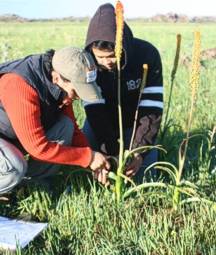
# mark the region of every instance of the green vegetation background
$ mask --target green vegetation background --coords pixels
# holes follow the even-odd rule
[[[113,201],[112,192],[100,186],[92,180],[90,175],[78,172],[72,167],[65,167],[63,175],[53,179],[55,184],[51,193],[43,184],[24,189],[18,188],[9,203],[0,203],[0,215],[50,222],[47,230],[24,250],[17,250],[17,254],[119,254],[153,254],[212,254],[216,254],[216,234],[215,213],[211,208],[201,204],[196,204],[181,208],[177,213],[171,210],[169,200],[169,194],[164,198],[152,197],[143,192],[138,196],[126,200],[123,204],[116,206]],[[197,103],[192,126],[192,134],[202,134],[190,142],[185,168],[185,178],[199,184],[204,193],[208,198],[215,199],[215,182],[216,178],[214,172],[214,144],[209,145],[209,134],[215,124],[216,110],[215,96],[216,92],[216,60],[212,59],[203,62]],[[0,62],[23,57],[29,54],[41,53],[50,48],[55,49],[68,46],[84,47],[87,23],[83,22],[54,22],[12,23],[0,23]],[[186,56],[191,57],[193,42],[193,32],[198,29],[201,33],[202,50],[215,47],[216,29],[216,24],[154,23],[131,22],[130,25],[136,37],[149,41],[159,49],[162,59],[164,71],[165,103],[165,113],[170,85],[170,75],[175,54],[176,42],[176,34],[182,34],[181,57]],[[163,141],[167,154],[160,156],[162,160],[176,163],[179,145],[184,137],[188,112],[188,104],[190,96],[190,89],[188,84],[190,69],[180,63],[178,69],[174,86],[171,108],[171,126],[168,130]],[[84,114],[80,102],[76,102],[76,116],[81,127],[84,119]],[[65,172],[73,174],[66,177]],[[157,142],[161,142],[160,135]]]

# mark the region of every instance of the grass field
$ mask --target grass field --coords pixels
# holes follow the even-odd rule
[[[76,254],[89,255],[93,254],[110,255],[136,255],[147,254],[151,255],[216,254],[216,226],[215,221],[216,213],[213,207],[204,203],[195,203],[184,205],[174,212],[170,200],[170,193],[162,189],[142,191],[118,205],[114,203],[112,192],[94,182],[88,174],[77,171],[72,167],[65,167],[62,175],[53,179],[54,185],[53,192],[49,192],[43,185],[16,190],[13,198],[9,203],[0,203],[0,215],[10,217],[29,218],[38,221],[49,222],[49,227],[34,241],[24,250],[17,250],[17,254]],[[214,201],[216,193],[216,179],[215,140],[212,133],[216,117],[216,105],[215,101],[216,89],[216,59],[205,61],[205,67],[201,67],[201,75],[196,106],[193,117],[191,133],[200,135],[190,140],[184,171],[184,178],[198,185],[200,192],[204,198]],[[22,57],[28,54],[40,53],[51,48],[55,49],[67,46],[74,46],[83,47],[88,23],[52,22],[45,23],[0,23],[0,62]],[[181,55],[191,56],[193,43],[193,32],[198,29],[201,33],[202,50],[215,47],[216,29],[216,24],[167,24],[134,22],[130,24],[135,36],[151,42],[160,50],[164,71],[165,101],[165,113],[170,86],[170,75],[175,54],[176,40],[176,34],[180,33],[182,37]],[[158,141],[167,150],[167,154],[161,154],[160,159],[177,165],[179,146],[185,136],[190,97],[189,78],[190,69],[180,64],[177,72],[171,105],[170,126],[163,139],[159,136]],[[76,114],[81,127],[85,114],[77,101],[76,106]],[[69,176],[65,177],[65,173],[71,172]],[[3,250],[1,254],[9,254]],[[153,196],[155,191],[157,195]]]

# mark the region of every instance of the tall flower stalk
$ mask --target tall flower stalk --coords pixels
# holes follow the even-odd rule
[[[163,131],[161,135],[161,139],[163,139],[166,132],[168,119],[169,115],[170,108],[172,96],[173,88],[176,75],[176,74],[178,67],[180,53],[181,45],[181,35],[179,34],[177,34],[176,39],[176,51],[173,66],[173,68],[171,72],[171,77],[170,75],[171,82],[170,91],[168,100],[167,109],[164,120],[164,127]]]
[[[186,139],[185,145],[184,148],[182,155],[182,156],[185,160],[185,155],[186,155],[189,137],[190,129],[191,129],[192,119],[194,109],[196,100],[197,98],[197,93],[199,81],[200,73],[200,53],[201,43],[200,36],[200,32],[196,31],[194,37],[194,43],[192,59],[192,65],[190,79],[189,84],[191,91],[191,98],[189,115],[187,124]],[[180,174],[182,174],[183,164],[184,166],[184,161],[182,162],[180,162],[179,166]]]
[[[122,119],[121,98],[121,59],[123,47],[123,35],[124,23],[123,10],[123,6],[121,2],[117,1],[115,10],[116,16],[116,29],[115,54],[117,61],[118,82],[118,104],[119,124],[119,131],[120,135],[119,142],[119,160],[117,172],[116,183],[115,189],[117,202],[120,202],[122,193],[123,183],[123,179],[121,175],[123,174],[124,166],[123,162],[124,152],[124,145],[123,128]]]
[[[140,93],[139,95],[138,102],[135,114],[134,124],[133,126],[133,130],[130,143],[129,150],[130,152],[132,149],[133,144],[136,128],[138,115],[139,105],[143,91],[144,88],[146,84],[148,70],[148,66],[147,64],[143,64],[143,77],[140,89]]]
[[[187,151],[192,121],[193,113],[197,97],[197,93],[199,81],[200,71],[200,50],[201,46],[200,39],[200,32],[196,31],[194,37],[194,43],[192,59],[192,63],[190,79],[189,84],[191,91],[190,112],[189,110],[188,120],[187,124],[186,137],[179,149],[179,169],[177,179],[177,183],[176,181],[177,186],[174,191],[173,202],[174,208],[177,209],[177,205],[179,204],[179,199],[180,193],[178,187],[180,183],[184,165]]]

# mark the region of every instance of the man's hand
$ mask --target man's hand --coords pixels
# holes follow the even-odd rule
[[[135,156],[134,154],[134,157],[131,163],[127,166],[125,174],[127,175],[125,176],[131,177],[135,175],[138,171],[142,165],[143,161],[143,159],[141,155],[140,154],[136,154]]]
[[[109,171],[105,169],[101,169],[94,171],[94,177],[97,181],[101,183],[107,187],[110,183],[109,180],[107,180],[108,175]]]
[[[92,161],[89,166],[94,173],[94,178],[96,179],[104,185],[107,185],[108,183],[107,178],[110,167],[110,164],[104,155],[98,152],[93,152],[93,156]]]
[[[89,166],[91,169],[91,170],[95,171],[100,169],[104,169],[109,170],[110,166],[110,165],[108,161],[104,155],[102,153],[93,151],[92,161],[91,162]]]

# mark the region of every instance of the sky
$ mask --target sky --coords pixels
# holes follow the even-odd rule
[[[16,14],[26,18],[58,18],[71,16],[78,17],[89,16],[91,17],[95,12],[99,5],[109,2],[115,5],[116,1],[114,0],[0,0],[0,15],[5,14]],[[124,6],[126,18],[139,17],[149,17],[158,14],[165,14],[171,12],[181,14],[185,14],[189,16],[216,16],[216,0],[155,0],[121,0]]]

